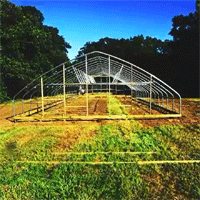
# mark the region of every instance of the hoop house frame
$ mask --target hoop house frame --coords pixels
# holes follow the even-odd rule
[[[98,51],[94,51],[69,62],[62,63],[34,80],[16,94],[13,99],[13,116],[9,118],[15,121],[37,121],[60,120],[85,120],[108,119],[130,119],[153,118],[176,117],[181,117],[181,97],[179,93],[157,77],[141,68],[131,63],[117,57]],[[146,109],[145,113],[139,114],[134,114],[133,111],[117,114],[113,113],[112,105],[114,101],[118,103],[120,108],[130,106],[132,111],[134,106],[137,105]],[[102,99],[105,98],[104,107],[104,113],[95,114],[91,112],[92,100],[96,98]],[[115,98],[119,99],[123,96],[130,101],[128,105],[121,103],[117,100],[112,100]],[[57,108],[53,115],[51,112],[52,108]],[[99,99],[95,105],[97,107]]]

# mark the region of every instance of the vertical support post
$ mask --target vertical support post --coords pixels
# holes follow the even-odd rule
[[[181,103],[181,98],[180,96],[180,100],[179,109],[179,113],[180,115],[182,110],[181,109],[182,103],[181,105],[182,101]]]
[[[158,102],[159,106],[161,105],[160,102],[160,95],[158,98]]]
[[[30,111],[32,111],[32,99],[30,97]]]
[[[106,93],[109,91],[108,86],[107,84],[106,85]],[[109,82],[108,77],[106,77],[106,82],[107,83]]]
[[[31,115],[31,98],[30,100],[30,104],[29,115]]]
[[[130,76],[131,82],[131,114],[132,112],[132,89],[133,85],[132,74],[132,64],[131,66],[131,78]]]
[[[16,114],[15,111],[15,103],[13,98],[13,114],[14,118]]]
[[[101,93],[102,91],[102,75],[101,77]]]
[[[138,83],[136,81],[136,86],[137,90],[135,92],[135,97],[137,101],[138,98],[138,84],[137,86]]]
[[[168,108],[168,96],[167,98],[167,110]]]
[[[132,106],[133,102],[132,97],[133,99],[132,94],[132,90],[133,84],[131,80],[131,114],[132,112]]]
[[[87,113],[87,117],[88,115],[88,79],[87,74],[88,76],[88,72],[87,63],[88,65],[87,60],[87,55],[85,55],[85,60],[86,74],[86,107],[87,111],[86,109]]]
[[[116,89],[116,94],[118,94],[118,82],[117,80]]]
[[[44,97],[43,84],[43,78],[41,76],[41,89],[42,103],[42,116],[44,116]]]
[[[63,64],[63,94],[64,108],[64,118],[66,115],[66,91],[65,88],[66,90],[65,85],[66,87],[65,78],[65,64]]]
[[[156,106],[157,104],[158,106],[157,97],[159,95],[155,94],[155,97],[154,102]]]
[[[131,112],[132,110],[132,102],[133,90],[132,91],[133,83],[133,79],[132,81],[133,77],[132,79],[132,73],[133,69],[132,71],[133,66],[131,64]]]
[[[22,112],[24,115],[24,100],[22,98]]]
[[[110,105],[111,107],[110,102],[110,55],[108,59],[109,67],[109,117],[110,115]]]
[[[151,111],[152,97],[152,75],[150,75],[150,113],[151,115]]]
[[[86,80],[86,91],[87,105],[87,117],[89,114],[89,100],[88,87],[88,80]]]

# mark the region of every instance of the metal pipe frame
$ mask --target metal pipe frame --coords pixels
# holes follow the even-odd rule
[[[98,51],[93,51],[95,52],[88,53],[73,60],[65,62],[46,72],[28,84],[17,93],[13,98],[13,116],[17,115],[15,107],[15,99],[22,99],[22,112],[24,112],[24,100],[30,98],[30,103],[33,98],[44,96],[56,96],[60,94],[64,95],[63,100],[65,105],[65,94],[75,93],[82,84],[86,91],[86,98],[87,116],[88,114],[88,87],[91,86],[93,91],[101,92],[103,90],[102,86],[107,84],[109,95],[109,105],[110,103],[110,96],[114,86],[117,91],[117,86],[124,85],[130,91],[131,99],[131,103],[133,97],[145,99],[149,104],[151,115],[152,103],[158,104],[162,107],[164,107],[173,111],[176,109],[175,104],[175,99],[179,99],[179,106],[178,113],[181,114],[181,97],[179,93],[157,77],[141,68],[129,62],[117,57]],[[107,82],[102,82],[102,77],[108,77]],[[97,83],[96,79],[101,79]],[[66,111],[64,110],[64,116],[66,115]],[[77,63],[72,64],[74,60]]]

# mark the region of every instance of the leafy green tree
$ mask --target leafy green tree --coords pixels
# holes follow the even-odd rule
[[[124,58],[129,57],[128,54],[139,55],[143,54],[147,55],[153,55],[166,52],[166,46],[164,49],[164,42],[155,38],[149,37],[148,35],[145,39],[142,34],[141,36],[136,36],[132,38],[128,39],[114,39],[106,37],[101,39],[97,42],[87,42],[80,50],[78,54],[78,57],[85,54],[93,51],[96,50],[102,51],[106,53],[110,53],[110,54]]]
[[[199,13],[200,5],[200,0],[196,0],[195,5],[197,13],[198,11]]]
[[[52,27],[43,25],[44,18],[42,13],[34,7],[28,6],[18,6],[6,0],[1,0],[1,10],[0,14],[1,18],[1,41],[2,49],[1,62],[2,80],[4,84],[8,89],[8,93],[11,97],[16,91],[28,82],[37,77],[41,74],[51,69],[55,66],[61,63],[69,60],[67,56],[67,49],[72,47],[66,42],[65,42],[64,38],[58,34],[59,32],[57,28]],[[13,90],[13,83],[15,86],[16,90]]]
[[[180,89],[185,97],[191,96],[189,97],[197,97],[199,88],[199,12],[190,13],[190,14],[186,16],[181,15],[175,16],[172,20],[173,24],[171,25],[173,26],[169,34],[173,36],[173,41],[170,42],[169,45],[171,47],[173,54],[176,58],[177,81],[177,85]]]

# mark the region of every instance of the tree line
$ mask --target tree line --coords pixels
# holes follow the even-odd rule
[[[156,38],[140,35],[131,37],[128,39],[101,38],[98,42],[87,42],[79,51],[77,57],[96,50],[111,54],[135,64],[157,76],[175,89],[184,97],[197,97],[199,94],[199,1],[196,1],[196,12],[188,14],[187,16],[179,15],[172,18],[172,28],[169,33],[174,39],[162,41]],[[0,78],[0,102],[12,97],[15,93],[29,82],[43,73],[64,62],[69,60],[67,55],[70,44],[65,41],[63,37],[59,35],[59,30],[54,27],[43,25],[44,18],[43,14],[33,6],[18,6],[6,0],[0,0],[1,4],[1,9],[0,13],[1,19],[1,47]]]
[[[187,16],[180,15],[173,17],[172,22],[172,28],[169,32],[170,35],[173,36],[173,40],[168,40],[162,41],[156,38],[151,37],[147,36],[146,38],[142,35],[131,37],[128,39],[115,39],[106,37],[101,39],[97,42],[87,42],[80,50],[77,57],[93,51],[101,51],[118,57],[128,61],[142,68],[155,75],[162,80],[168,84],[180,93],[184,97],[199,97],[199,14],[198,9],[195,13],[191,13]]]

